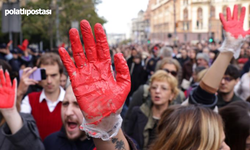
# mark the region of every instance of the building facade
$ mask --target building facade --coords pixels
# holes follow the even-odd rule
[[[115,46],[119,44],[121,42],[125,40],[126,40],[126,34],[117,34],[113,33],[115,34],[107,34],[107,39],[110,46]]]
[[[181,42],[192,42],[205,41],[212,37],[216,41],[221,41],[223,38],[223,32],[222,25],[219,18],[219,13],[226,15],[226,8],[229,6],[233,11],[234,4],[239,4],[239,11],[242,6],[246,7],[246,13],[244,25],[244,29],[246,30],[250,28],[250,0],[153,0],[153,2],[149,3],[148,9],[150,9],[150,38],[152,42],[156,43],[161,42],[159,43],[172,44],[175,40]]]
[[[144,15],[145,14],[143,10],[139,11],[137,18],[132,19],[131,32],[131,40],[136,43],[142,44],[147,42],[147,27],[146,29],[147,24],[147,20],[145,20]]]
[[[178,28],[175,28],[177,24],[176,24],[180,17],[180,13],[179,13],[177,8],[180,6],[180,0],[154,0],[154,1],[151,6],[150,28],[151,29],[150,38],[153,43],[159,43],[165,42],[163,43],[169,44],[173,43],[174,40],[176,40],[175,31]]]

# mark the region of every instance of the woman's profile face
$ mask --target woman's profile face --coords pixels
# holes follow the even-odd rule
[[[166,81],[153,81],[150,88],[151,99],[154,105],[164,105],[169,103],[169,101],[173,99],[173,95],[172,90],[168,82]]]

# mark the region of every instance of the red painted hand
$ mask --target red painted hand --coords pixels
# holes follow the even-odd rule
[[[240,35],[244,38],[245,36],[250,34],[250,30],[246,31],[244,31],[243,26],[245,15],[245,7],[242,7],[241,12],[240,18],[238,21],[238,5],[234,5],[233,16],[232,18],[231,15],[231,11],[229,7],[227,7],[227,22],[225,19],[222,13],[220,13],[220,19],[223,25],[224,30],[227,32],[231,33],[231,35],[237,39]]]
[[[4,70],[0,69],[0,85],[1,83],[0,88],[0,109],[6,109],[13,108],[14,104],[15,104],[16,96],[16,79],[14,79],[13,84],[12,86],[11,83],[11,82],[9,74],[6,70],[5,74],[5,78],[4,75],[3,71]]]
[[[74,28],[69,31],[70,38],[75,64],[73,63],[68,54],[64,48],[59,48],[59,53],[64,65],[68,71],[72,85],[73,90],[76,97],[79,105],[87,121],[92,124],[98,124],[103,118],[108,116],[112,113],[117,113],[118,110],[121,109],[128,94],[131,86],[129,70],[125,59],[122,54],[117,54],[114,56],[115,66],[117,74],[115,80],[112,73],[111,64],[111,60],[109,51],[109,47],[107,41],[106,36],[101,24],[96,24],[94,28],[96,40],[96,43],[94,40],[91,28],[89,24],[86,20],[82,20],[80,24],[86,54],[87,58],[85,57],[79,35],[78,31]]]
[[[28,47],[29,41],[26,39],[25,39],[22,44],[23,45],[18,45],[18,46],[22,51],[26,51],[27,47]]]

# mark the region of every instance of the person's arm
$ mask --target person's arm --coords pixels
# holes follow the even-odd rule
[[[241,15],[239,19],[238,16],[238,5],[234,6],[233,16],[231,16],[231,11],[229,7],[227,9],[227,22],[225,19],[222,13],[220,13],[220,19],[223,25],[223,27],[225,31],[225,39],[222,44],[222,45],[219,49],[221,53],[219,55],[213,64],[205,75],[201,82],[201,87],[207,91],[211,93],[215,93],[217,90],[227,67],[229,64],[233,56],[234,56],[236,60],[239,56],[242,44],[243,44],[246,39],[250,34],[250,30],[246,31],[244,31],[243,27],[245,15],[245,7],[242,7],[241,11]]]
[[[39,135],[34,119],[29,119],[33,117],[29,116],[24,116],[26,115],[21,116],[17,110],[16,105],[16,89],[17,80],[15,79],[13,80],[13,84],[11,84],[11,82],[9,74],[6,70],[4,74],[2,69],[0,69],[0,85],[1,83],[0,90],[0,111],[2,115],[6,122],[3,126],[1,133],[11,142],[11,146],[15,149],[19,149],[28,150],[35,149],[42,150],[45,148],[44,147],[39,136]]]
[[[201,88],[210,93],[216,93],[220,84],[220,83],[228,65],[229,65],[231,58],[232,60],[233,54],[232,52],[223,52],[221,53],[220,53],[215,61],[212,65],[208,70],[207,72],[202,79],[200,83]]]
[[[102,139],[98,138],[93,138],[93,140],[96,146],[97,150],[127,150],[131,149],[128,147],[130,147],[128,142],[121,129],[119,129],[118,134],[110,139],[109,141],[103,141]]]
[[[111,66],[111,62],[110,53],[105,33],[101,25],[97,23],[94,28],[96,40],[95,42],[90,25],[85,19],[80,24],[85,48],[86,56],[85,56],[78,31],[74,28],[69,31],[70,39],[72,46],[73,56],[75,61],[75,65],[66,50],[63,48],[59,48],[59,54],[71,80],[73,90],[80,108],[84,116],[82,125],[81,125],[80,129],[86,132],[90,137],[96,138],[95,142],[97,149],[108,150],[117,150],[116,144],[124,143],[123,149],[128,150],[130,149],[127,141],[121,130],[122,119],[120,115],[123,105],[130,90],[131,83],[129,70],[125,59],[122,54],[116,54],[114,57],[114,61],[116,72],[116,77],[113,77]],[[117,139],[118,142],[113,142]]]
[[[36,67],[32,68],[28,67],[24,69],[23,68],[23,73],[18,86],[17,93],[17,102],[19,102],[20,103],[27,91],[29,86],[32,85],[34,85],[38,83],[39,82],[33,79],[30,79],[29,76],[38,68]]]
[[[22,121],[22,126],[14,135],[10,130],[10,126],[9,128],[8,124],[4,124],[2,130],[3,128],[2,132],[7,139],[9,140],[12,145],[13,149],[32,150],[43,150],[45,149],[39,134],[35,121],[32,116],[31,114],[20,114]]]
[[[5,73],[4,73],[2,69],[0,69],[0,82],[1,86],[0,91],[0,99],[1,103],[0,104],[0,110],[6,122],[10,128],[12,134],[15,134],[22,126],[23,125],[22,120],[17,110],[15,100],[16,102],[16,79],[14,79],[13,84],[12,86],[9,74],[6,70]]]
[[[206,107],[212,108],[213,109],[217,103],[217,99],[215,95],[218,89],[220,83],[227,67],[229,64],[232,57],[238,58],[242,44],[246,38],[250,33],[250,29],[249,31],[244,31],[243,28],[243,24],[245,13],[245,9],[243,6],[241,14],[239,21],[238,18],[238,7],[236,4],[234,7],[233,17],[231,17],[231,11],[229,7],[227,9],[227,21],[225,21],[223,14],[220,14],[220,18],[223,25],[223,27],[225,31],[225,39],[223,42],[222,46],[220,48],[220,53],[215,61],[202,79],[199,86],[193,90],[190,94],[189,98],[189,102],[193,104],[201,104]]]

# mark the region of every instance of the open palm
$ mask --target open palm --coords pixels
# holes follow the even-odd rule
[[[59,51],[60,56],[69,74],[72,85],[73,90],[76,97],[79,105],[85,117],[90,123],[97,124],[105,117],[110,115],[111,113],[115,113],[122,107],[127,96],[130,90],[131,83],[130,82],[130,76],[128,67],[125,59],[122,54],[117,54],[114,56],[115,62],[115,66],[117,74],[115,78],[114,78],[111,67],[111,60],[109,51],[109,47],[107,41],[106,36],[102,27],[100,24],[96,24],[94,28],[95,32],[96,42],[95,41],[89,23],[84,19],[81,23],[81,30],[83,38],[84,45],[87,58],[85,56],[80,39],[78,31],[74,28],[69,31],[73,54],[75,64],[73,63],[68,54],[64,48],[60,48]]]
[[[223,25],[224,30],[227,32],[232,33],[230,34],[236,38],[236,39],[241,35],[243,37],[244,37],[249,34],[250,34],[250,30],[246,31],[244,31],[243,27],[245,15],[245,7],[242,7],[241,12],[240,18],[238,20],[238,5],[234,5],[233,15],[231,18],[231,11],[229,7],[227,7],[227,22],[225,19],[222,13],[220,13],[220,19]]]
[[[12,86],[11,83],[11,82],[9,74],[6,70],[5,74],[5,78],[4,75],[3,71],[4,70],[0,69],[0,85],[1,83],[0,88],[0,109],[8,109],[13,108],[14,104],[15,104],[16,96],[16,79],[14,79],[13,84]]]

